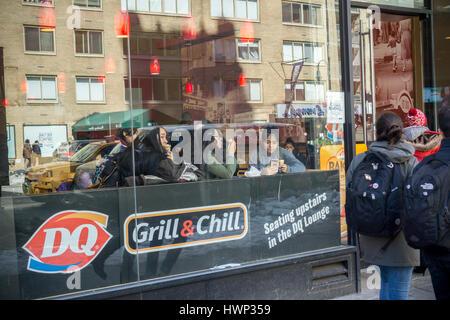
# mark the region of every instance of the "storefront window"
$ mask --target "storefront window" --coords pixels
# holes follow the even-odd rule
[[[343,127],[345,116],[342,83],[338,1],[180,0],[124,0],[104,1],[76,0],[70,1],[22,1],[19,15],[15,6],[4,6],[12,18],[3,22],[0,40],[5,116],[0,122],[7,134],[8,183],[1,186],[0,229],[4,231],[0,246],[0,298],[32,299],[53,297],[184,275],[223,270],[338,246],[346,235],[344,222],[342,180],[344,145]]]

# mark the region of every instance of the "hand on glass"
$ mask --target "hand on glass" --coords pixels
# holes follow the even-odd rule
[[[287,173],[288,169],[288,166],[286,164],[282,164],[281,166],[280,164],[281,172],[283,173]]]
[[[172,151],[167,151],[166,156],[166,158],[171,159],[173,162],[173,155]]]

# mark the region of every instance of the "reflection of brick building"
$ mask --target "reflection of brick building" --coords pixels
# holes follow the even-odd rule
[[[337,35],[335,2],[322,0],[286,1],[247,1],[245,10],[236,4],[232,12],[226,7],[218,6],[216,0],[176,0],[176,7],[171,7],[171,1],[161,0],[161,7],[141,5],[146,1],[129,1],[131,24],[130,46],[132,75],[131,80],[134,109],[149,109],[149,119],[162,124],[180,122],[183,111],[189,112],[193,119],[203,119],[215,122],[268,122],[270,114],[275,114],[277,104],[284,103],[291,70],[290,61],[301,58],[306,60],[296,88],[295,102],[299,104],[324,102],[326,90],[340,91],[338,33]],[[127,40],[116,38],[114,24],[116,15],[125,2],[120,0],[100,1],[99,7],[79,7],[79,25],[74,28],[69,24],[76,25],[78,12],[68,8],[72,1],[55,1],[55,27],[45,31],[40,28],[39,18],[42,6],[33,2],[19,1],[4,7],[0,14],[2,25],[1,47],[5,48],[4,53],[6,98],[9,103],[6,116],[7,122],[15,132],[15,157],[20,159],[26,126],[42,126],[65,125],[67,138],[75,136],[72,125],[96,112],[104,113],[128,110],[129,91]],[[253,29],[253,41],[240,40],[248,18]],[[160,75],[151,75],[149,68],[152,57],[157,57],[160,65]],[[196,27],[194,39],[186,39],[185,26]],[[192,13],[194,24],[188,24],[188,12]],[[188,81],[192,84],[192,92],[185,92]],[[244,84],[238,80],[241,74],[245,77]]]

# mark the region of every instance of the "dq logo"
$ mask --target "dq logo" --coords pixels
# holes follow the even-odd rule
[[[23,247],[31,256],[28,263],[28,270],[43,273],[71,273],[80,270],[89,264],[101,251],[112,236],[106,231],[108,216],[100,213],[88,211],[64,211],[51,216],[48,220],[44,222],[27,243]]]

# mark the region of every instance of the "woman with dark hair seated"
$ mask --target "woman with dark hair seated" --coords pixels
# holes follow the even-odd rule
[[[200,167],[206,174],[207,179],[230,179],[234,176],[237,166],[236,160],[234,155],[236,151],[236,144],[234,140],[229,140],[225,146],[223,134],[217,129],[214,129],[211,135],[212,141],[208,141],[203,144],[203,163]]]
[[[177,182],[180,178],[185,168],[183,165],[178,165],[173,162],[173,155],[167,140],[167,131],[163,127],[159,128],[155,128],[148,133],[142,141],[144,146],[141,150],[135,150],[135,172],[133,171],[132,148],[128,147],[119,161],[120,172],[123,177],[127,177],[144,175],[152,175],[163,179],[168,182]]]

